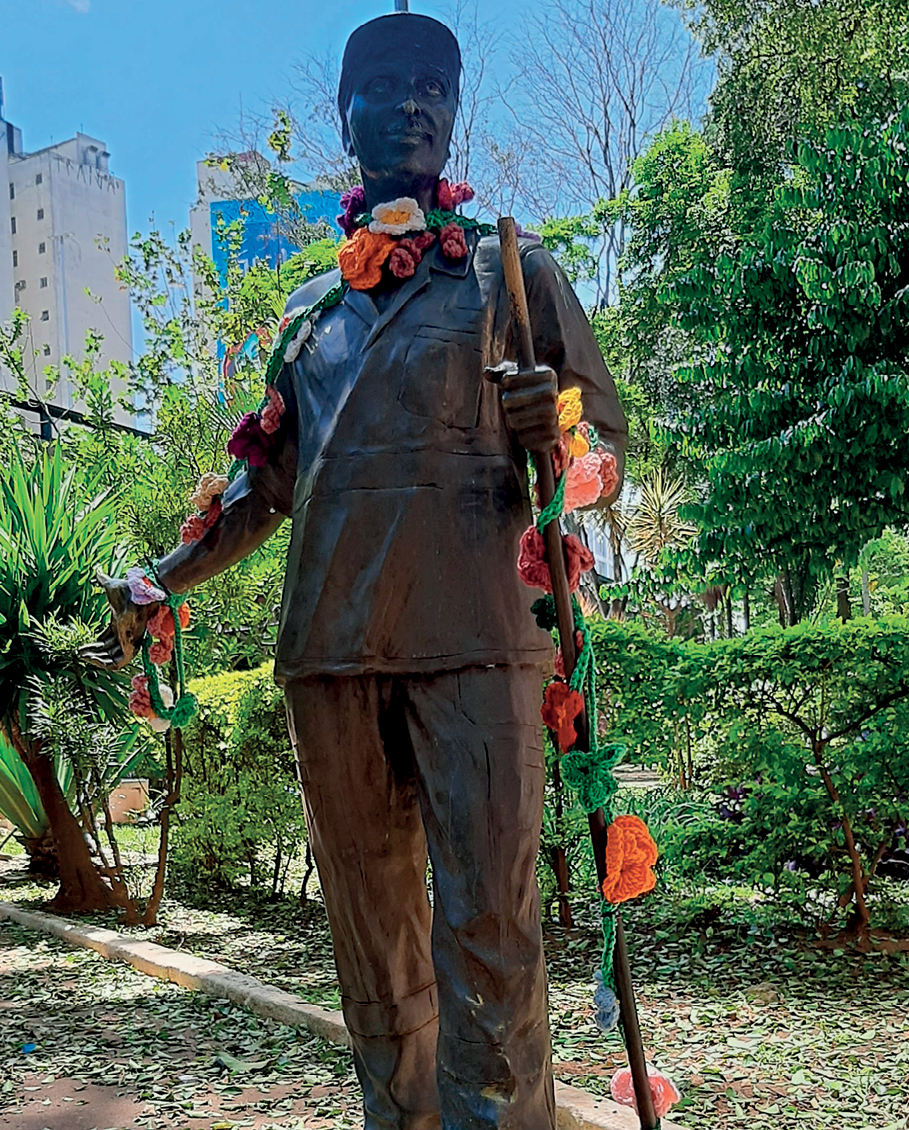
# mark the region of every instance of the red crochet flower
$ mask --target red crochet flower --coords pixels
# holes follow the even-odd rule
[[[184,544],[190,544],[200,540],[205,531],[204,521],[201,515],[195,514],[186,519],[180,528],[181,540]]]
[[[560,678],[565,679],[566,675],[564,660],[562,648],[557,649],[554,660],[554,674]],[[583,635],[580,631],[576,631],[575,638],[576,652],[579,655],[583,648]]]
[[[547,686],[541,711],[542,720],[547,727],[555,732],[560,747],[563,752],[567,751],[578,738],[574,722],[584,709],[584,700],[580,693],[571,689],[566,682],[554,681]]]
[[[409,240],[421,255],[435,242],[435,234],[430,231],[423,231],[418,234]]]
[[[414,246],[412,241],[408,239],[401,239],[391,254],[389,260],[389,269],[394,276],[400,279],[412,277],[420,260],[421,256]]]
[[[460,225],[453,222],[444,226],[439,233],[440,244],[444,255],[451,259],[459,259],[464,257],[469,253],[464,232]]]
[[[156,665],[162,665],[170,661],[173,654],[174,644],[174,636],[166,636],[155,641],[151,646],[149,650],[149,657],[151,662]]]
[[[223,509],[223,505],[220,497],[214,499],[204,516],[203,525],[206,530],[210,529],[215,523],[221,515]]]
[[[266,465],[269,444],[260,419],[256,413],[251,412],[244,415],[232,434],[227,446],[227,453],[237,460],[246,460],[251,467],[262,467]]]
[[[534,526],[530,526],[521,539],[517,568],[520,577],[527,586],[539,588],[548,593],[552,592],[551,576],[546,557],[544,538]],[[569,591],[574,592],[578,589],[581,573],[590,570],[594,564],[594,557],[590,550],[574,535],[566,535],[561,539],[566,553]]]

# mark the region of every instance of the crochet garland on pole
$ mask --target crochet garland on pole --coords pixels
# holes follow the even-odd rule
[[[288,310],[279,322],[264,375],[265,393],[256,411],[245,414],[234,430],[226,447],[233,460],[226,474],[204,473],[189,500],[194,510],[181,526],[181,539],[185,545],[200,541],[221,515],[223,493],[242,470],[265,466],[276,443],[285,405],[275,385],[284,365],[293,363],[312,334],[320,313],[340,303],[348,289],[370,290],[384,280],[399,283],[413,275],[425,252],[438,240],[443,256],[455,261],[469,254],[465,232],[475,231],[482,236],[495,234],[496,228],[458,214],[456,208],[474,198],[473,189],[465,182],[453,185],[441,178],[436,187],[436,208],[425,215],[414,199],[406,197],[378,205],[367,213],[363,186],[358,186],[343,195],[338,223],[347,238],[338,250],[342,279],[313,304]],[[160,607],[149,622],[142,648],[143,674],[133,677],[129,708],[161,733],[171,726],[182,727],[196,711],[195,699],[186,690],[181,631],[189,625],[189,609],[182,597],[171,594],[156,580],[151,580],[140,566],[126,574],[135,604],[160,603]],[[178,697],[161,679],[159,668],[175,657]],[[267,339],[265,328],[256,331],[257,340]],[[522,232],[526,238],[539,239],[533,232]],[[227,355],[232,356],[240,350],[231,346]]]
[[[608,826],[602,908],[603,952],[594,995],[597,1025],[606,1033],[616,1028],[621,1017],[613,968],[616,905],[654,889],[657,847],[642,819],[632,815],[614,816],[612,806],[618,786],[613,772],[626,750],[618,744],[598,745],[595,669],[590,633],[576,596],[581,574],[594,566],[593,554],[575,535],[563,535],[578,654],[575,668],[568,680],[561,649],[557,650],[554,662],[555,677],[546,687],[540,714],[561,754],[561,776],[588,814],[603,808]],[[547,525],[579,507],[591,505],[611,494],[619,482],[615,455],[602,447],[594,427],[584,421],[581,390],[570,388],[559,394],[558,408],[561,439],[552,456],[557,481],[554,496],[522,538],[517,565],[519,576],[528,586],[542,589],[547,595],[535,601],[531,608],[541,629],[554,631],[557,621],[543,531]],[[660,1119],[681,1096],[670,1079],[647,1065],[656,1116]],[[627,1067],[617,1073],[610,1084],[614,1101],[637,1108],[630,1071]],[[587,706],[589,749],[577,749],[578,734],[575,723]]]

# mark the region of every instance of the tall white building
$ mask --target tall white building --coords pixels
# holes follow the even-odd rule
[[[94,329],[104,337],[98,367],[113,361],[129,362],[132,358],[132,336],[129,297],[114,277],[114,266],[126,256],[128,245],[124,182],[109,173],[109,155],[104,142],[84,134],[32,153],[23,151],[21,132],[3,119],[2,90],[0,86],[0,269],[0,319],[7,318],[15,305],[30,315],[29,339],[26,343],[26,366],[32,395],[64,409],[74,407],[72,389],[63,378],[49,398],[43,370],[47,364],[58,365],[65,354],[81,360],[87,330]],[[0,372],[0,388],[10,389],[10,374]],[[129,413],[118,413],[121,421],[129,420]]]

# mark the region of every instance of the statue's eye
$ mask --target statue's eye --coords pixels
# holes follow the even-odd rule
[[[424,89],[426,93],[433,97],[440,97],[444,95],[444,90],[441,83],[433,79],[429,79],[424,82]]]
[[[386,77],[379,77],[371,79],[367,87],[367,95],[375,97],[381,97],[386,96],[391,93],[393,85],[392,80]]]

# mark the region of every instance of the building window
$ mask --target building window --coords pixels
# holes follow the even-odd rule
[[[40,207],[37,211],[37,220],[40,221],[44,219],[44,209]]]
[[[17,228],[16,217],[11,217],[10,224],[11,222],[11,234],[14,235],[17,233]]]
[[[10,182],[9,185],[9,196],[11,200],[15,198],[15,187],[14,183]]]
[[[14,268],[18,267],[18,251],[13,249],[12,254],[12,264]]]
[[[49,321],[49,310],[44,310],[41,314],[40,320],[43,322]]]
[[[26,280],[18,280],[15,285],[15,288],[17,291],[26,289]]]
[[[39,286],[43,289],[48,287],[48,281],[47,277],[41,277],[40,279]]]
[[[37,173],[35,179],[35,184],[38,185],[42,184],[43,180],[43,173]]]
[[[46,245],[43,241],[38,244],[38,253],[43,255],[46,251]]]
[[[51,348],[49,344],[45,344],[43,348],[43,352],[44,356],[50,356],[51,352]]]

